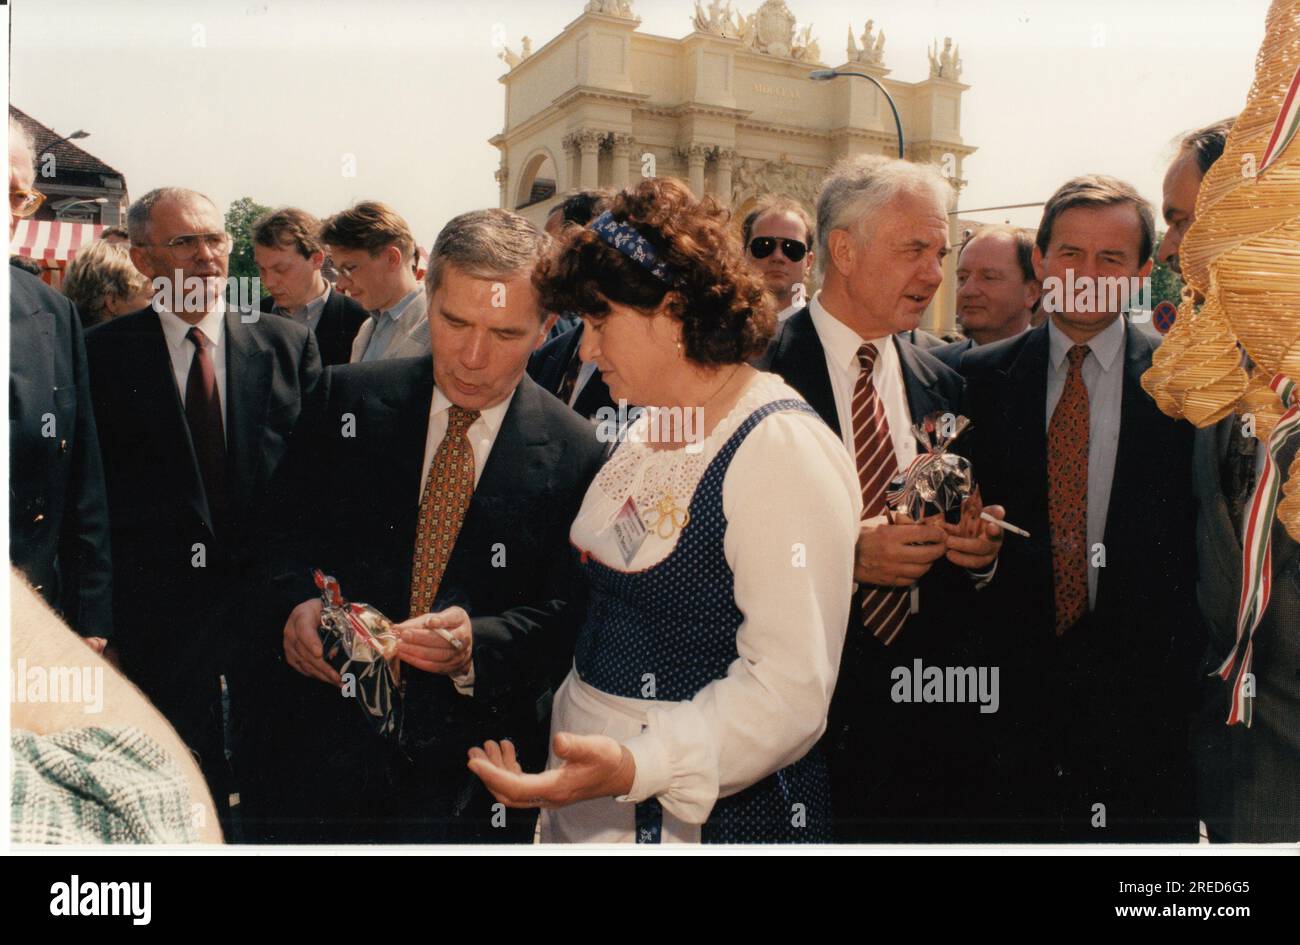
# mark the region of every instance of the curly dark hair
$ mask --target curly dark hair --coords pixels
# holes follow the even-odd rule
[[[761,280],[747,265],[728,210],[710,195],[698,200],[683,182],[667,178],[650,178],[613,196],[607,208],[616,220],[630,224],[653,246],[658,257],[675,271],[679,278],[674,285],[666,284],[587,228],[569,227],[534,270],[533,281],[545,310],[571,312],[598,320],[610,314],[610,301],[648,313],[669,297],[667,312],[682,323],[684,356],[701,365],[721,365],[748,362],[763,352],[775,328],[775,312]]]

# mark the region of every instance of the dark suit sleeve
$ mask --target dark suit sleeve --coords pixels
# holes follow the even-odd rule
[[[585,586],[570,554],[560,554],[547,580],[547,593],[554,596],[538,604],[516,607],[497,615],[475,618],[471,622],[474,639],[475,698],[494,701],[507,695],[519,683],[527,679],[536,679],[556,688],[567,672],[572,659],[577,633],[586,608]]]
[[[284,460],[276,471],[269,490],[265,550],[267,586],[264,596],[264,607],[269,624],[281,629],[293,608],[318,593],[309,576],[310,550],[329,538],[332,530],[322,527],[322,509],[327,507],[330,466],[326,446],[330,441],[324,429],[323,421],[330,392],[331,370],[322,370],[315,337],[309,334],[300,369],[303,408],[290,439]]]
[[[70,570],[61,586],[63,612],[71,625],[83,636],[112,638],[111,564],[108,510],[101,455],[91,395],[87,358],[79,315],[72,303],[67,304],[70,322],[71,356],[77,390],[77,420],[74,435],[75,451],[65,504],[65,512],[58,559]]]
[[[547,543],[556,550],[539,602],[507,609],[502,614],[473,618],[475,686],[475,697],[491,701],[504,696],[524,680],[536,680],[557,688],[571,666],[577,634],[586,612],[586,583],[569,548],[568,533],[590,482],[603,460],[604,451],[584,441],[574,483],[567,493],[554,530]]]

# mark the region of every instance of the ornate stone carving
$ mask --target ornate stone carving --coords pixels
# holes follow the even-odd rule
[[[945,37],[942,49],[939,51],[937,42],[929,49],[930,69],[931,78],[944,78],[954,80],[960,79],[962,66],[959,54],[959,47],[953,45],[952,37]]]
[[[585,12],[601,14],[629,19],[636,19],[630,0],[589,0],[585,7]]]
[[[735,14],[737,34],[745,46],[759,52],[775,56],[809,62],[820,62],[820,51],[817,43],[811,36],[811,24],[795,35],[796,19],[783,0],[766,0],[755,13],[743,18],[739,13]]]
[[[847,61],[873,65],[882,65],[885,39],[885,35],[882,29],[878,35],[874,33],[874,20],[869,19],[866,23],[861,39],[861,45],[860,49],[855,40],[851,24],[848,29]]]
[[[562,145],[567,152],[598,152],[605,134],[593,128],[583,128],[571,132],[562,138]]]
[[[731,1],[710,0],[707,10],[701,5],[700,0],[696,0],[692,24],[696,31],[729,38],[739,38],[741,34],[741,27],[738,23],[743,24],[743,18],[732,10]]]
[[[630,151],[634,144],[634,139],[632,135],[625,133],[616,132],[606,135],[605,142],[615,154],[620,154],[627,155]]]
[[[703,165],[707,160],[713,149],[703,143],[691,142],[676,149],[677,155],[689,165]]]
[[[521,42],[521,53],[517,54],[508,45],[498,54],[498,58],[505,62],[510,69],[517,67],[521,62],[532,54],[532,47],[530,37],[524,36]]]
[[[777,193],[793,197],[808,206],[815,205],[816,197],[826,170],[818,168],[745,158],[734,162],[731,181],[731,196],[732,206],[741,206],[747,199],[767,193]]]

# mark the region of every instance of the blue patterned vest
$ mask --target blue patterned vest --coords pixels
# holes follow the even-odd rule
[[[766,403],[745,419],[706,468],[689,505],[689,519],[674,549],[664,560],[644,570],[630,573],[614,570],[584,554],[580,563],[590,582],[591,596],[587,617],[577,643],[574,666],[584,683],[618,697],[669,702],[690,700],[710,683],[722,679],[738,655],[736,637],[743,618],[734,600],[734,576],[724,557],[726,524],[722,496],[724,478],[734,454],[746,437],[767,416],[784,410],[816,414],[805,402],[791,399]],[[775,843],[830,842],[831,816],[826,768],[816,748],[805,757],[735,795],[718,800],[702,830],[703,843]],[[637,842],[659,842],[663,812],[656,798],[637,805]]]

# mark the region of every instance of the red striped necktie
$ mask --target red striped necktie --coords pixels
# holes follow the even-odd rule
[[[873,344],[863,344],[857,352],[861,370],[855,388],[852,404],[852,423],[857,471],[862,490],[864,520],[887,512],[885,494],[891,480],[897,475],[898,466],[883,405],[873,381],[873,372],[878,350]],[[892,643],[905,624],[908,614],[909,592],[907,588],[864,586],[860,598],[860,612],[863,626],[886,645]]]

